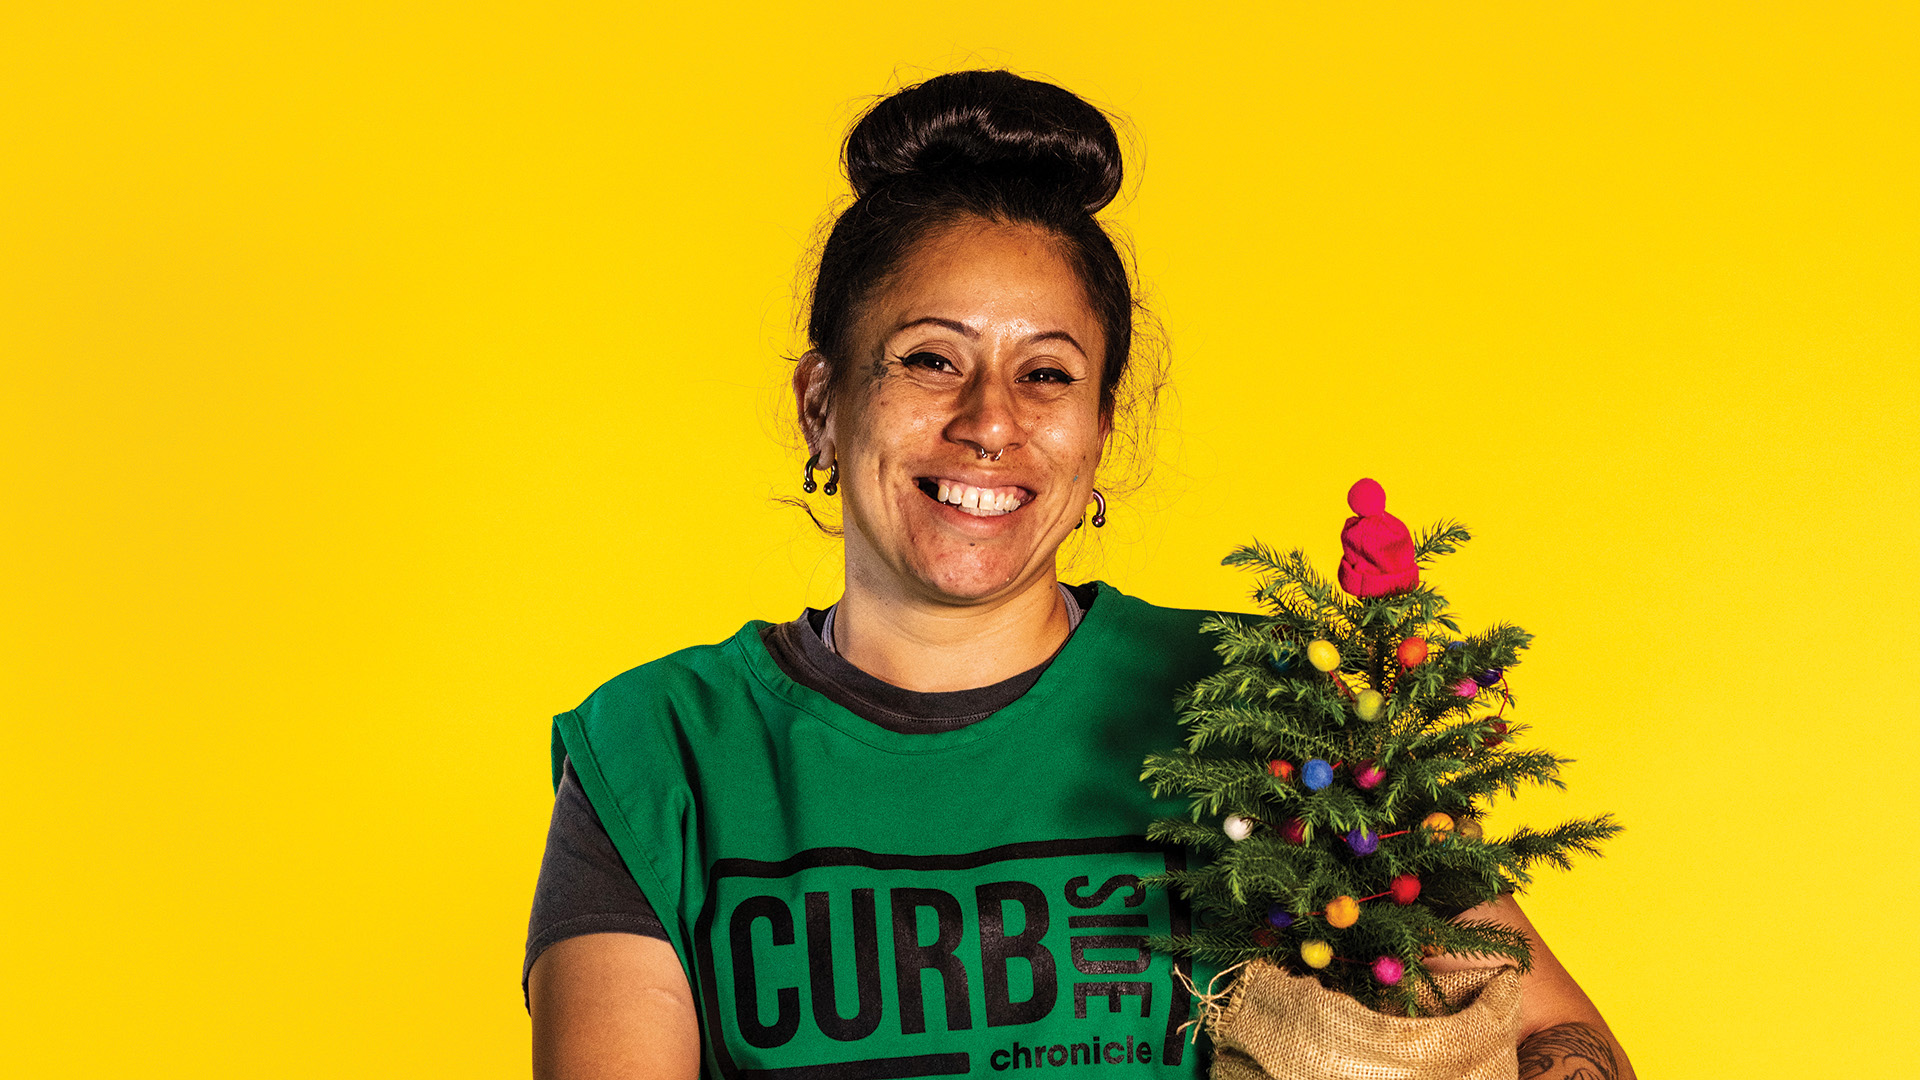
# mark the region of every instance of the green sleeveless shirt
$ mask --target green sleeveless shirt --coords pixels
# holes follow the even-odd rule
[[[1177,743],[1172,696],[1218,663],[1197,625],[1205,613],[1158,608],[1099,583],[1097,601],[1036,685],[1008,707],[956,731],[900,733],[874,725],[789,679],[765,650],[757,621],[722,643],[685,650],[617,676],[554,725],[553,766],[569,755],[586,793],[681,958],[698,1008],[709,1077],[899,1077],[1100,1068],[1120,1077],[1196,1076],[1201,1066],[1181,1027],[1190,1017],[1190,997],[1170,958],[1145,949],[1145,936],[1187,931],[1185,907],[1137,879],[1179,864],[1181,854],[1141,838],[1151,817],[1183,811],[1183,804],[1152,800],[1137,778],[1145,754]]]

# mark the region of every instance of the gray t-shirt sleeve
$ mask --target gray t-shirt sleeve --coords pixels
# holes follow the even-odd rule
[[[532,965],[545,949],[566,938],[599,932],[624,932],[666,940],[668,935],[623,861],[587,797],[569,761],[564,761],[532,907],[523,965],[523,994]]]

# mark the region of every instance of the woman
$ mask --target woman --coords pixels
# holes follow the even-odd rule
[[[556,811],[527,948],[537,1076],[686,1076],[787,1068],[795,1075],[941,1075],[1099,1064],[1188,1076],[1203,1066],[1180,1032],[1191,1005],[1171,961],[1144,948],[1145,935],[1185,930],[1185,910],[1138,879],[1167,867],[1170,856],[1139,839],[1149,818],[1179,809],[1152,801],[1135,778],[1143,756],[1171,738],[1171,696],[1213,660],[1195,613],[1156,608],[1101,584],[1062,586],[1054,573],[1059,546],[1102,500],[1093,487],[1126,386],[1135,305],[1125,264],[1093,215],[1118,193],[1122,168],[1114,130],[1099,112],[1063,89],[1000,72],[965,72],[933,79],[883,101],[856,124],[844,151],[857,200],[838,219],[823,250],[794,388],[808,451],[806,490],[820,467],[843,504],[847,591],[833,608],[665,658],[616,678],[555,724]],[[1585,1055],[1596,1076],[1624,1076],[1626,1067],[1597,1013],[1541,945],[1524,1023]],[[1526,926],[1509,899],[1500,916]]]

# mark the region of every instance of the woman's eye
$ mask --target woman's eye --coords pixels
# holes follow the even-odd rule
[[[899,358],[901,365],[908,367],[921,367],[933,371],[944,371],[952,369],[951,361],[946,357],[939,354],[921,351],[913,353]]]
[[[1070,384],[1077,381],[1072,375],[1060,369],[1048,367],[1037,369],[1028,373],[1024,378],[1029,381],[1045,383]]]

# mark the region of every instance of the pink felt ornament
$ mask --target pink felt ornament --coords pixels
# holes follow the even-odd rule
[[[1394,985],[1398,983],[1404,975],[1404,966],[1400,961],[1392,957],[1380,956],[1372,965],[1374,977],[1383,984]]]
[[[1385,498],[1383,488],[1373,479],[1362,479],[1353,485],[1348,494],[1348,501],[1356,516],[1349,518],[1342,532],[1343,555],[1338,572],[1340,586],[1354,596],[1368,598],[1392,595],[1413,589],[1419,582],[1414,545],[1408,528],[1397,518],[1385,512]]]

